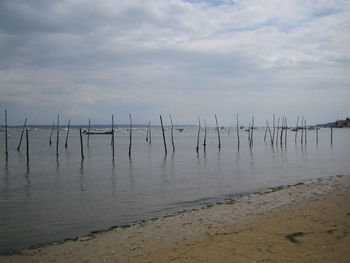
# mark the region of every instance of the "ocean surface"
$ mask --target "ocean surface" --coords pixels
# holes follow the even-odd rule
[[[79,129],[71,130],[68,141],[68,149],[64,147],[66,131],[60,131],[59,153],[56,157],[56,132],[52,138],[53,144],[49,145],[50,129],[30,130],[29,135],[29,163],[27,163],[25,136],[19,153],[17,150],[21,129],[10,129],[8,137],[9,154],[8,161],[5,160],[4,132],[0,131],[0,251],[23,248],[36,244],[59,240],[138,221],[152,218],[221,201],[237,195],[261,190],[265,188],[296,183],[306,179],[334,176],[340,174],[350,174],[350,129],[333,129],[333,143],[330,142],[330,128],[319,129],[319,140],[316,144],[316,131],[307,131],[307,143],[301,144],[299,130],[296,144],[294,138],[295,132],[289,130],[287,134],[287,143],[277,143],[272,148],[269,135],[264,143],[265,128],[254,130],[253,145],[249,147],[247,131],[240,130],[240,146],[238,150],[236,129],[221,129],[221,150],[218,149],[217,133],[213,128],[208,131],[206,149],[203,148],[203,131],[201,131],[199,153],[196,153],[197,128],[188,128],[182,132],[174,131],[175,151],[173,152],[170,136],[170,131],[166,131],[168,154],[164,155],[163,140],[160,128],[152,128],[152,143],[146,142],[146,131],[142,128],[133,131],[131,159],[128,155],[129,141],[129,132],[123,129],[115,133],[115,158],[112,158],[111,135],[90,135],[87,148],[87,135],[83,135],[83,140],[85,160],[81,162]]]

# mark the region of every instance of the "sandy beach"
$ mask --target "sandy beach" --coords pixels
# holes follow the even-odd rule
[[[305,181],[295,185],[268,189],[262,192],[237,197],[222,204],[217,204],[127,226],[113,228],[108,231],[92,233],[86,236],[78,237],[67,241],[37,246],[9,255],[0,255],[0,262],[185,262],[350,262],[350,176],[346,175]]]

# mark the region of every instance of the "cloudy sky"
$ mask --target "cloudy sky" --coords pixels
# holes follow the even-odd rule
[[[21,124],[27,115],[30,123],[50,124],[59,112],[64,120],[71,119],[74,124],[85,123],[90,116],[95,123],[108,123],[112,114],[116,114],[118,123],[126,123],[130,112],[137,123],[144,123],[150,120],[158,123],[159,114],[172,114],[176,123],[195,123],[198,114],[212,124],[216,113],[223,124],[234,123],[236,113],[240,114],[242,120],[248,120],[253,113],[259,125],[274,113],[287,116],[293,124],[297,116],[303,113],[311,124],[347,117],[350,113],[350,0],[260,0],[219,0],[211,1],[191,0],[13,0],[0,0],[0,101],[1,113],[7,107],[11,124]]]

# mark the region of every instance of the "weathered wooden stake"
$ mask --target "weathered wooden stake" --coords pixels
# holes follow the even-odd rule
[[[197,142],[196,151],[198,155],[199,149],[199,138],[201,126],[200,121],[199,115],[198,117],[198,127],[197,138]]]
[[[286,124],[284,124],[285,120],[283,116],[281,125],[280,140],[280,146],[282,146],[283,138],[284,125]],[[276,143],[277,145],[277,140]]]
[[[253,138],[254,124],[254,116],[252,116],[252,123],[251,130],[250,141],[250,145],[249,145],[251,149],[253,145]]]
[[[268,122],[267,120],[267,125],[270,137],[271,144],[273,147],[273,138],[271,130],[269,126]]]
[[[305,139],[304,137],[305,141],[305,144],[307,144],[307,132],[306,119],[304,121],[304,127],[305,131],[304,133]]]
[[[173,123],[172,119],[171,114],[169,114],[171,125],[171,138],[172,142],[173,152],[175,151],[175,147],[173,133]]]
[[[87,147],[89,147],[89,142],[90,128],[91,121],[89,117],[88,126],[88,131],[87,136],[88,134],[87,141]]]
[[[147,124],[146,129],[146,142],[148,142],[149,132],[149,124]]]
[[[82,162],[84,160],[84,156],[83,145],[83,141],[81,128],[79,128],[80,140],[81,155]]]
[[[130,121],[129,136],[129,152],[128,154],[130,159],[131,155],[132,139],[132,118],[130,113],[129,116]]]
[[[27,162],[27,166],[29,163],[29,139],[28,130],[27,128],[25,129],[26,135],[26,152]]]
[[[272,144],[274,144],[275,136],[275,114],[273,114],[273,131]]]
[[[301,144],[303,144],[304,132],[304,126],[303,128],[304,122],[304,116],[302,116],[301,125]]]
[[[239,150],[240,144],[239,129],[239,119],[238,114],[236,114],[237,126],[236,125],[237,135],[237,141],[238,139],[237,144]]]
[[[264,142],[266,142],[267,130],[268,130],[267,127],[267,122],[266,120],[266,124],[264,138]]]
[[[70,129],[70,120],[68,120],[67,131],[65,142],[65,148],[67,148],[68,144],[68,140]]]
[[[318,128],[319,127],[315,126],[316,132],[316,144],[318,144]]]
[[[7,109],[5,109],[5,153],[6,161],[8,161],[8,134],[7,119]]]
[[[24,124],[22,130],[19,143],[17,149],[17,151],[20,151],[21,144],[22,142],[23,136],[26,126],[27,118],[25,118]]]
[[[151,121],[149,121],[149,142],[151,145]]]
[[[280,123],[280,117],[278,117],[277,125],[276,134],[276,146],[278,143],[279,131],[280,125],[279,127]],[[282,127],[282,124],[281,125]]]
[[[206,144],[207,131],[207,127],[206,120],[204,120],[205,128],[204,133],[204,137],[203,144],[205,150]]]
[[[297,119],[296,127],[295,134],[295,145],[297,142],[297,133],[299,129],[298,125],[299,121],[299,117],[301,116],[298,116]]]
[[[215,118],[217,131],[218,135],[218,144],[219,152],[221,150],[221,146],[220,133],[220,129],[219,128],[216,114],[215,113]]]
[[[112,134],[111,138],[112,152],[112,156],[114,160],[115,154],[115,150],[114,145],[115,147],[114,138],[114,115],[112,115]]]
[[[55,123],[53,122],[51,131],[49,139],[49,145],[53,144],[52,143],[52,136],[54,131]]]
[[[59,149],[58,151],[59,145],[59,113],[57,116],[57,129],[56,144],[56,156],[60,155],[59,154]]]
[[[288,126],[287,121],[287,117],[285,117],[285,146],[287,146],[287,136]]]
[[[331,146],[333,143],[333,130],[331,125],[330,129],[330,133],[331,137],[330,135],[331,142]]]
[[[251,126],[251,122],[249,122],[248,127],[248,142],[250,145],[250,136]]]
[[[167,154],[167,148],[165,136],[163,122],[162,117],[160,114],[161,130],[162,128],[163,141],[165,153],[166,156]]]

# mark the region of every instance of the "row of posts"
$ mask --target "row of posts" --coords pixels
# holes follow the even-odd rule
[[[271,145],[280,143],[280,145],[287,144],[287,131],[289,128],[287,124],[287,117],[278,118],[277,127],[275,124],[277,118],[273,114],[272,131],[269,125],[268,121],[266,121],[264,140],[266,143],[267,134],[269,134]],[[301,126],[299,126],[299,121],[300,117],[298,116],[295,129],[295,143],[297,143],[297,134],[299,129],[301,130],[300,143],[305,145],[307,142],[307,131],[306,120],[303,115],[301,121]],[[27,119],[26,117],[22,130],[19,143],[16,151],[20,151],[21,144],[25,132],[26,138],[26,151],[27,163],[29,163],[29,139],[27,125]],[[254,123],[254,116],[252,116],[252,121],[250,122],[247,130],[248,134],[248,144],[251,149],[253,145],[253,133],[255,128]],[[8,160],[8,139],[7,110],[5,110],[5,156],[7,162]],[[129,130],[129,148],[128,152],[129,158],[131,158],[132,148],[132,135],[133,123],[131,114],[129,114],[129,119],[130,123]],[[57,115],[56,136],[56,156],[59,156],[59,132],[60,114]],[[113,160],[115,156],[114,120],[114,115],[112,115],[111,142]],[[164,150],[165,156],[168,153],[162,116],[160,114],[160,121],[162,133]],[[198,126],[196,150],[197,154],[199,153],[201,122],[198,115]],[[236,116],[236,123],[237,145],[239,150],[240,145],[239,120],[238,113]],[[221,150],[220,128],[218,124],[217,116],[215,114],[215,120],[218,139],[218,149]],[[84,159],[84,151],[82,133],[82,129],[79,127],[81,156],[82,162]],[[151,123],[149,120],[146,130],[146,142],[151,143]],[[173,121],[170,113],[169,117],[171,125],[171,139],[173,152],[175,151],[175,147],[173,131]],[[207,127],[205,119],[204,121],[204,134],[203,145],[204,151],[206,150],[207,134]],[[65,148],[68,148],[68,138],[70,130],[70,120],[68,120],[67,131],[65,142]],[[87,145],[89,148],[89,138],[91,125],[91,121],[89,118],[87,134]],[[49,145],[52,145],[52,136],[55,129],[55,123],[53,123],[49,139]],[[333,130],[330,126],[330,136],[331,144],[333,144]],[[318,127],[315,127],[316,131],[316,144],[318,144]]]

